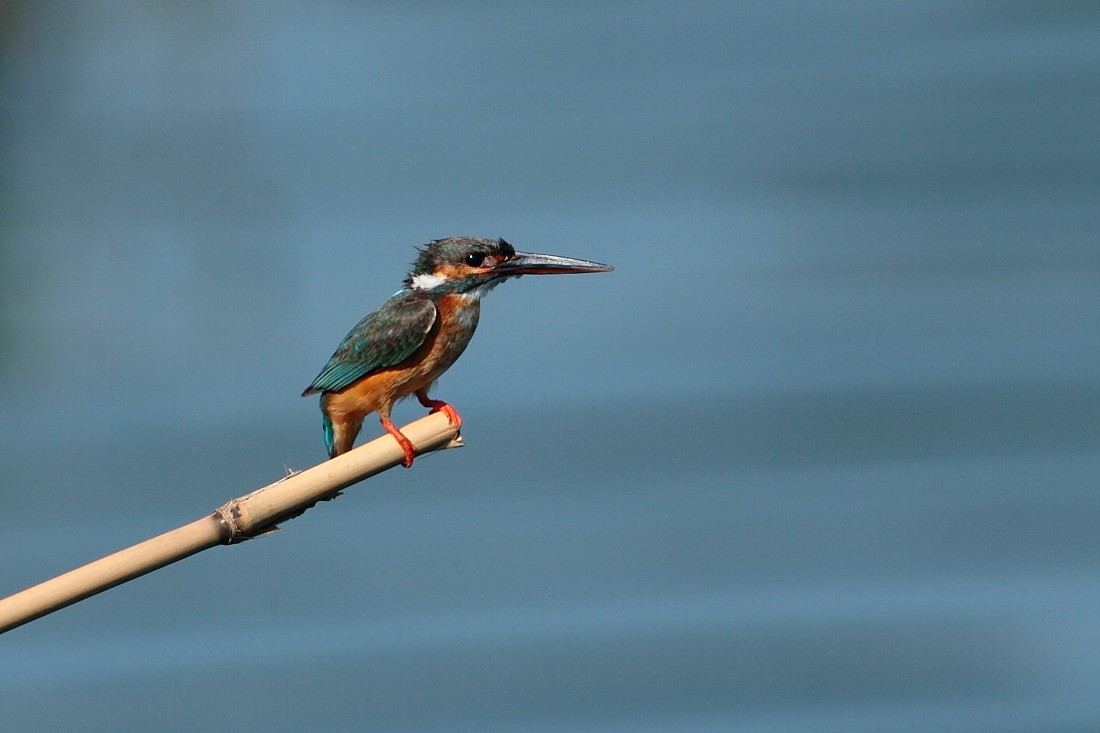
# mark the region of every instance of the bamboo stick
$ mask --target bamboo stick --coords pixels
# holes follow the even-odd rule
[[[405,455],[393,436],[384,435],[342,455],[228,502],[207,516],[97,560],[0,600],[0,634],[69,605],[214,546],[238,543],[275,530],[277,523],[296,517],[320,501],[334,498],[342,489],[401,463]],[[463,444],[444,413],[434,413],[400,428],[420,454]]]

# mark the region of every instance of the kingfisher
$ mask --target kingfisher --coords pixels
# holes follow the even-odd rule
[[[458,236],[434,240],[421,248],[401,288],[377,310],[361,319],[345,338],[302,396],[320,393],[324,439],[330,458],[351,450],[366,415],[377,412],[382,428],[396,439],[404,452],[404,467],[412,466],[416,449],[390,419],[392,407],[399,400],[414,395],[431,413],[443,412],[457,431],[462,419],[450,404],[429,397],[428,390],[465,350],[479,322],[481,298],[504,280],[524,275],[611,272],[611,265],[547,254],[518,252],[506,240]]]

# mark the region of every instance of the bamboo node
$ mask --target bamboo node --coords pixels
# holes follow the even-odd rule
[[[242,541],[243,534],[239,528],[237,521],[238,513],[236,500],[233,500],[218,508],[214,512],[220,522],[226,529],[223,544],[230,545]]]

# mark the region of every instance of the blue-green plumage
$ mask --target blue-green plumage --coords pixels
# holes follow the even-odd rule
[[[325,446],[331,457],[333,455],[335,439],[333,422],[328,414],[323,412],[323,435]]]
[[[302,396],[320,392],[325,443],[332,458],[351,449],[365,415],[376,411],[385,430],[395,437],[405,453],[405,466],[411,465],[416,450],[389,419],[394,401],[415,394],[423,406],[445,412],[457,429],[461,422],[457,413],[449,404],[428,398],[427,389],[459,357],[471,339],[479,319],[481,297],[505,279],[526,274],[557,274],[610,271],[611,267],[597,263],[555,256],[517,252],[505,240],[456,237],[432,242],[422,248],[402,288],[374,312],[362,319],[348,334]]]
[[[384,303],[381,308],[365,317],[348,333],[324,368],[302,395],[323,391],[338,391],[379,369],[396,366],[409,357],[421,344],[436,320],[438,311],[432,299],[417,291],[403,289]]]

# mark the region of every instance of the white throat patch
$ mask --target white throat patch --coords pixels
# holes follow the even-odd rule
[[[465,293],[461,294],[462,297],[468,300],[478,301],[487,294],[499,284],[503,279],[496,279],[477,287]]]
[[[431,273],[422,273],[414,276],[411,281],[413,289],[429,290],[439,286],[446,281],[444,279]]]

